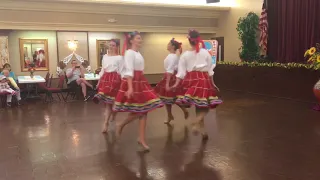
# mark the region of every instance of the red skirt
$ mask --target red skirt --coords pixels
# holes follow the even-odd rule
[[[128,83],[126,78],[122,78],[120,89],[116,97],[115,102],[113,108],[114,111],[121,112],[145,113],[146,113],[150,111],[163,106],[163,104],[159,97],[156,94],[147,81],[142,71],[134,71],[133,84],[133,95],[130,99],[126,97],[125,93],[128,89]]]
[[[193,71],[189,72],[188,71],[184,79],[181,84],[181,88],[178,89],[176,102],[177,104],[186,105],[195,105],[196,107],[203,108],[215,108],[220,104],[222,103],[222,99],[221,101],[217,96],[216,90],[213,85],[211,80],[207,72]]]
[[[95,95],[93,99],[93,100],[95,103],[99,103],[101,101],[108,104],[113,104],[116,96],[120,87],[121,81],[121,76],[116,72],[105,72],[101,78],[100,79],[99,85],[98,88],[98,94]]]
[[[159,95],[160,99],[166,104],[174,104],[176,99],[176,91],[172,90],[173,91],[167,91],[166,88],[166,82],[169,74],[165,73],[163,79],[157,84],[155,88],[155,92]],[[177,73],[174,73],[171,77],[169,83],[169,85],[170,87],[174,85],[176,81],[176,77],[175,74]]]

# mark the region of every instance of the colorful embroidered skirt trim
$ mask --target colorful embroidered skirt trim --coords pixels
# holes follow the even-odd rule
[[[186,76],[181,85],[182,86],[177,96],[176,104],[187,105],[193,105],[200,108],[215,108],[220,104],[222,104],[222,100],[219,99],[216,94],[216,91],[209,76],[207,72],[193,71],[192,72],[188,72]]]
[[[162,80],[157,84],[155,88],[155,92],[159,95],[160,99],[166,104],[174,104],[175,102],[177,93],[174,91],[167,91],[166,88],[166,83],[168,76],[168,74],[164,74],[164,76]],[[173,86],[175,84],[176,80],[176,75],[175,77],[176,71],[171,77],[170,79],[169,86]]]
[[[118,94],[117,94],[113,108],[114,111],[123,112],[145,113],[155,109],[163,106],[163,102],[160,99],[156,94],[147,81],[142,72],[143,71],[134,71],[134,76],[132,81],[133,85],[133,95],[134,96],[129,99],[125,94],[128,89],[128,86],[127,79],[123,78],[121,84]]]
[[[95,103],[99,103],[101,101],[108,104],[113,104],[114,101],[120,87],[121,81],[121,76],[116,72],[105,72],[101,78],[100,79],[99,85],[98,88],[98,94],[95,95],[93,99],[93,100]]]

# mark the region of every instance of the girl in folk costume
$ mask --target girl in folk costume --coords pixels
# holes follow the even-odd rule
[[[118,54],[119,50],[120,41],[115,39],[112,39],[109,44],[109,53],[103,56],[102,63],[102,68],[99,74],[101,78],[100,79],[97,85],[98,93],[94,96],[93,101],[98,104],[101,101],[105,103],[106,105],[105,115],[105,119],[102,132],[107,134],[109,122],[111,118],[112,115],[114,120],[117,113],[113,112],[112,114],[112,106],[114,102],[116,96],[120,87],[121,81],[121,77],[120,73],[122,68],[123,62],[123,57]]]
[[[147,117],[148,112],[155,109],[163,106],[162,102],[151,87],[143,74],[144,66],[144,59],[138,50],[141,48],[142,40],[141,36],[139,32],[131,32],[126,37],[125,47],[128,45],[129,49],[125,52],[124,59],[124,67],[122,73],[123,78],[121,84],[120,89],[116,97],[115,104],[114,102],[113,110],[117,112],[130,112],[125,120],[121,124],[117,126],[117,136],[120,135],[124,127],[135,119],[139,117],[139,135],[138,142],[144,150],[149,150],[149,148],[145,141],[145,132]],[[128,49],[123,47],[123,50]]]
[[[187,51],[182,54],[179,61],[177,77],[176,83],[170,88],[175,89],[178,85],[182,79],[181,87],[178,92],[176,103],[180,104],[195,105],[196,109],[196,121],[192,124],[194,133],[198,133],[200,129],[202,136],[203,140],[207,140],[208,136],[204,129],[204,118],[208,113],[210,108],[215,108],[223,102],[216,97],[217,88],[213,81],[213,70],[214,66],[212,62],[212,58],[208,51],[204,49],[205,46],[199,34],[196,30],[190,30],[188,36],[189,42],[192,47],[192,50]]]
[[[159,95],[161,99],[165,104],[167,111],[168,115],[167,120],[163,123],[167,124],[171,122],[174,118],[172,114],[172,103],[173,105],[176,99],[176,91],[172,91],[169,87],[175,84],[176,78],[175,76],[177,72],[178,67],[179,57],[177,54],[177,50],[179,50],[181,55],[182,50],[181,46],[182,44],[173,38],[168,44],[167,49],[170,53],[166,58],[164,61],[164,67],[166,72],[165,73],[163,79],[159,82],[155,88],[155,90]],[[183,110],[184,114],[186,120],[187,119],[189,115],[187,109],[179,105],[178,106]]]
[[[316,111],[320,111],[320,79],[315,85],[313,90],[316,97],[318,101],[318,104],[314,106],[316,107],[312,108]]]

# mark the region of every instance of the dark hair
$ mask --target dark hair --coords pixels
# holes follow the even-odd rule
[[[182,43],[179,42],[174,39],[176,38],[172,38],[170,41],[171,45],[174,46],[174,50],[177,51],[175,50],[181,49]]]
[[[120,45],[120,40],[118,39],[111,39],[110,41],[115,43],[118,48]]]
[[[7,67],[11,68],[11,65],[9,63],[5,63],[3,66],[3,68]]]
[[[201,44],[201,48],[205,48],[205,45],[203,40],[201,39],[200,34],[198,31],[194,30],[189,30],[188,37],[188,38],[190,45],[195,47],[197,54],[200,50],[200,46]]]
[[[200,37],[200,33],[198,31],[194,30],[190,30],[188,34],[188,39],[190,44],[193,46],[197,45],[199,43],[195,40]]]

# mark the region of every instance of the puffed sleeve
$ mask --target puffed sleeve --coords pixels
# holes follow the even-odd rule
[[[135,56],[135,52],[131,50],[127,50],[125,53],[124,58],[124,68],[122,74],[123,77],[133,77],[134,75],[134,66]]]
[[[117,64],[118,68],[117,72],[119,73],[117,74],[122,74],[122,73],[124,69],[124,61],[123,56],[119,56],[118,63]]]
[[[175,70],[175,63],[176,57],[175,56],[169,55],[167,58],[168,66],[166,68],[166,73],[168,73],[173,74]]]
[[[105,70],[104,69],[104,64],[106,56],[103,56],[103,58],[101,62],[102,64],[101,71],[99,72],[99,76],[102,77],[102,75],[103,75]]]
[[[217,65],[212,62],[212,57],[209,52],[208,52],[206,60],[207,60],[208,66],[209,66],[208,71],[209,76],[213,76],[214,74],[213,68],[214,70],[215,66]]]
[[[185,57],[184,54],[182,54],[179,61],[178,66],[178,72],[176,76],[177,78],[184,79],[184,78],[186,74],[187,69],[186,64],[185,60],[186,61],[184,57]]]

